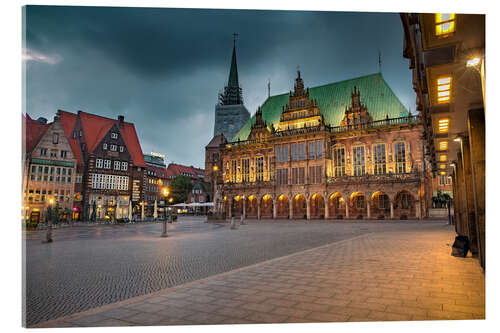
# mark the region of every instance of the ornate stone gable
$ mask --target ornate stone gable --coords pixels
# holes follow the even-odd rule
[[[253,140],[262,141],[266,139],[271,135],[271,131],[269,130],[265,121],[263,120],[261,107],[259,107],[256,113],[255,119],[255,123],[253,124],[252,125],[249,137],[248,138],[249,140]]]
[[[360,92],[358,88],[354,85],[354,90],[351,94],[351,106],[345,108],[345,115],[341,123],[342,126],[354,126],[354,127],[371,122],[372,118],[368,112],[365,104],[362,104],[360,98]]]
[[[289,94],[289,103],[285,106],[282,109],[278,131],[310,127],[324,126],[325,122],[323,117],[320,112],[318,105],[317,100],[311,99],[309,93],[309,88],[304,89],[303,81],[300,75],[300,71],[299,70],[294,87],[294,92]]]

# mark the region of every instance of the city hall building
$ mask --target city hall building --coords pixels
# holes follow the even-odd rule
[[[215,184],[216,214],[228,217],[280,219],[417,219],[427,216],[430,183],[421,142],[422,125],[419,117],[411,114],[394,94],[380,73],[306,89],[299,72],[292,92],[269,97],[234,138],[221,141],[218,153],[211,147],[207,165]]]

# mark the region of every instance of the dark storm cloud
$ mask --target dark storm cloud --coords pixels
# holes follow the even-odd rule
[[[170,161],[203,166],[204,150],[213,133],[214,109],[218,93],[227,81],[232,47],[232,32],[240,34],[237,44],[239,77],[247,107],[252,114],[267,96],[267,79],[271,80],[271,94],[284,93],[292,88],[296,65],[300,66],[306,86],[314,86],[376,72],[378,68],[378,50],[382,51],[383,75],[405,105],[413,105],[414,101],[407,61],[402,58],[402,29],[398,14],[276,11],[207,10],[183,9],[82,7],[28,6],[26,10],[26,44],[27,112],[35,117],[42,116],[51,119],[58,108],[70,111],[82,110],[115,118],[119,114],[124,114],[126,119],[135,123],[144,152],[155,151],[165,153]]]

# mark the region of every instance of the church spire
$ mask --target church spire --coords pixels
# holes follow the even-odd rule
[[[231,87],[239,87],[236,56],[236,47],[235,49],[236,36],[239,34],[233,34],[234,38],[233,39],[233,50],[231,64],[228,82],[228,86]]]
[[[234,33],[233,36],[233,50],[230,70],[229,75],[228,82],[224,89],[224,93],[219,95],[219,104],[224,105],[232,105],[243,104],[242,90],[239,86],[237,66],[236,55],[236,49],[235,45],[238,34]]]

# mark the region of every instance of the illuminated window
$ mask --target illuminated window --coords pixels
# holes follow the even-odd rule
[[[442,162],[446,162],[447,160],[447,155],[443,154],[439,156],[441,157],[438,159]]]
[[[450,14],[436,13],[435,16],[436,36],[445,37],[449,36],[449,35],[455,31],[455,14]]]
[[[439,144],[439,149],[442,150],[447,150],[448,146],[448,141],[441,141]]]
[[[334,148],[334,169],[335,177],[341,177],[345,175],[345,152],[344,147]]]
[[[440,133],[447,133],[449,128],[449,119],[447,118],[443,118],[438,121],[438,129]]]
[[[440,169],[446,169],[446,165],[445,164],[441,164],[440,167]]]
[[[446,77],[442,77],[437,80],[437,97],[438,103],[444,103],[449,102],[451,94],[451,83],[452,79],[450,75]]]
[[[403,142],[398,142],[394,144],[395,157],[396,167],[395,172],[398,173],[405,173],[406,171],[406,154],[405,143]]]
[[[386,157],[385,144],[378,144],[373,146],[374,164],[374,174],[385,174],[386,172]]]
[[[474,57],[476,58],[469,59],[466,64],[467,67],[473,67],[479,65],[481,59],[478,57]]]

